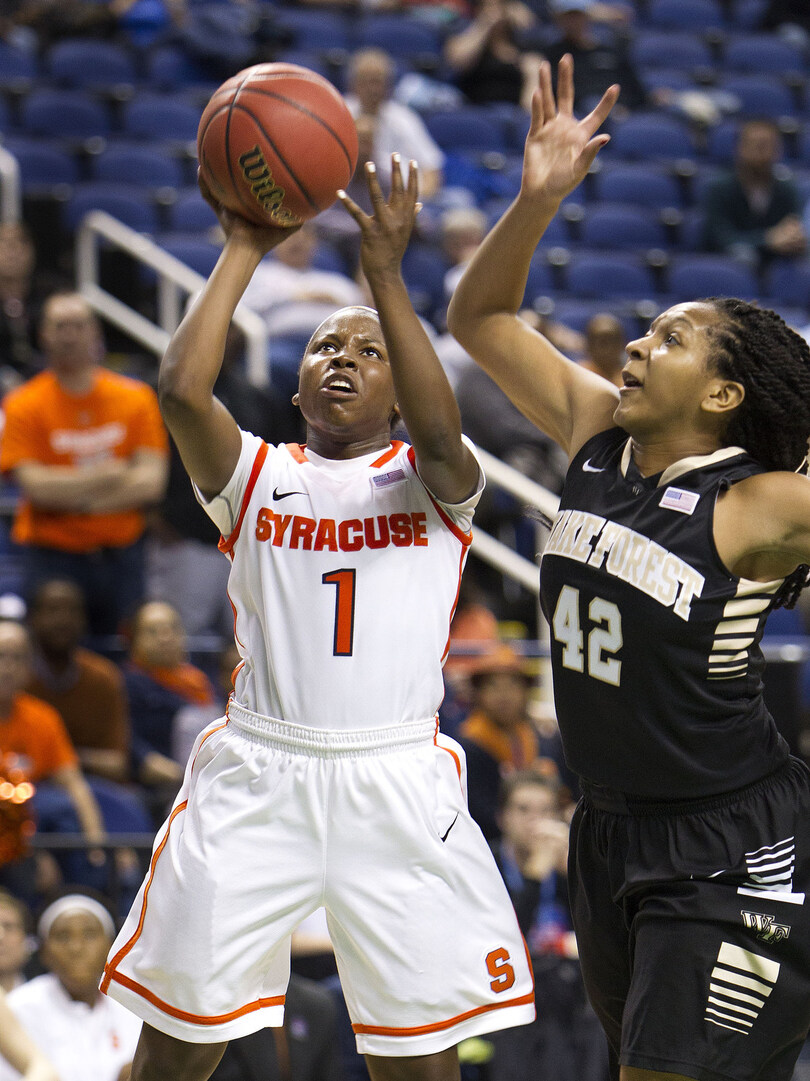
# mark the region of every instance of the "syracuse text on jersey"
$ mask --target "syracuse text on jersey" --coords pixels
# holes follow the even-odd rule
[[[567,509],[558,513],[542,556],[553,554],[569,558],[596,568],[603,568],[609,574],[637,588],[666,607],[670,607],[681,619],[688,621],[693,598],[701,595],[705,580],[703,576],[683,560],[649,538],[623,525],[589,512]]]
[[[277,513],[263,506],[258,512],[256,526],[256,538],[260,541],[269,541],[273,546],[308,551],[357,551],[364,548],[379,549],[392,545],[397,547],[428,546],[427,517],[423,512],[404,512],[357,519],[336,520],[332,518],[317,519],[299,515]]]

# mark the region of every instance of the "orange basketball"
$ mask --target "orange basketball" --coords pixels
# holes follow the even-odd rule
[[[229,209],[256,223],[292,226],[313,217],[333,203],[338,189],[347,187],[357,162],[358,142],[354,120],[338,90],[321,75],[295,64],[265,63],[245,69],[227,80],[214,92],[202,115],[198,129],[197,148],[202,174],[216,199]]]

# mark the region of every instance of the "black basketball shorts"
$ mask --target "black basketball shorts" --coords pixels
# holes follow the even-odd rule
[[[588,786],[573,819],[569,870],[572,908],[586,990],[609,1040],[613,1073],[618,1078],[618,1063],[710,1081],[788,1081],[810,1025],[810,773],[803,763],[792,758],[774,774],[746,788],[714,798],[668,805],[629,801],[617,793]]]

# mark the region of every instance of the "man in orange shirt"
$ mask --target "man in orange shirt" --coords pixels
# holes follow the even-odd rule
[[[160,499],[165,488],[168,444],[154,392],[144,384],[101,367],[104,350],[100,326],[87,302],[78,293],[56,293],[45,302],[39,333],[48,368],[8,394],[3,404],[5,426],[0,447],[0,469],[11,474],[22,492],[11,537],[26,550],[26,584],[29,591],[43,580],[58,577],[76,580],[87,596],[90,630],[95,634],[112,634],[143,597],[144,581],[143,533],[145,528],[144,508]]]

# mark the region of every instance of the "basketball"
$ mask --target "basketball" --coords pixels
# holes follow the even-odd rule
[[[204,110],[198,127],[197,149],[201,172],[215,198],[230,210],[258,224],[291,227],[313,217],[333,203],[338,189],[347,187],[357,162],[358,142],[354,120],[338,90],[327,79],[299,65],[266,62],[246,69],[228,79],[215,91]]]

